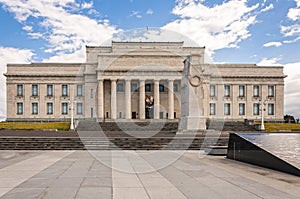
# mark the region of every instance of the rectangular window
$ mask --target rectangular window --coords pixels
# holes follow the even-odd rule
[[[163,84],[159,84],[159,92],[164,92],[165,91],[164,86]]]
[[[83,96],[83,86],[84,85],[81,84],[77,85],[77,96]]]
[[[33,86],[32,84],[32,96],[38,96],[38,85],[34,84]]]
[[[68,103],[62,103],[62,113],[63,115],[67,115],[68,113]]]
[[[245,115],[245,104],[244,103],[240,103],[239,106],[239,115]]]
[[[215,97],[216,96],[216,92],[214,91],[216,90],[215,87],[216,89],[215,85],[210,85],[210,97]]]
[[[77,111],[77,115],[82,115],[83,111],[83,104],[81,103],[77,103],[76,111],[77,109],[76,113]]]
[[[62,85],[62,96],[68,96],[68,85]]]
[[[53,96],[53,85],[47,85],[47,96]]]
[[[268,104],[268,115],[274,115],[274,104]]]
[[[151,92],[151,84],[145,84],[145,92]]]
[[[17,114],[19,115],[23,114],[23,103],[17,103]]]
[[[245,86],[244,85],[240,85],[239,88],[239,97],[245,97]]]
[[[274,86],[268,86],[268,97],[274,97],[275,95],[275,91]]]
[[[226,97],[230,97],[230,85],[224,85],[224,96]]]
[[[131,92],[138,92],[138,84],[136,83],[131,83]]]
[[[18,84],[17,87],[17,96],[23,96],[23,85],[22,84]]]
[[[47,103],[47,114],[49,115],[53,114],[53,103]]]
[[[253,108],[253,115],[259,115],[260,113],[260,104],[256,103],[254,103]]]
[[[216,114],[216,110],[215,107],[216,109],[216,104],[214,103],[210,103],[210,115],[215,115]]]
[[[255,97],[259,97],[259,86],[258,85],[254,85],[253,90],[253,96]]]
[[[117,92],[124,92],[124,84],[122,83],[117,83]]]
[[[32,114],[34,115],[38,114],[38,103],[32,103]]]
[[[230,115],[230,104],[229,103],[225,103],[224,106],[224,115]]]
[[[178,92],[179,88],[178,90],[178,84],[174,84],[173,87],[173,92]]]

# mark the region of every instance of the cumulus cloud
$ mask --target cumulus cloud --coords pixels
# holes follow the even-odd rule
[[[300,90],[299,92],[300,83],[299,78],[300,80],[300,62],[295,62],[297,63],[290,63],[285,65],[284,68],[284,72],[287,77],[285,80],[285,113],[288,114],[295,116],[296,118],[300,118],[300,100],[299,102],[300,96]]]
[[[0,95],[0,105],[1,103],[0,110],[0,120],[1,120],[6,117],[6,91],[5,78],[2,74],[6,72],[6,64],[9,63],[25,63],[30,61],[34,55],[35,54],[31,51],[33,50],[25,49],[21,49],[6,47],[2,47],[0,45],[0,86],[1,90]]]
[[[292,8],[289,9],[287,16],[287,18],[295,22],[291,24],[286,26],[281,26],[281,33],[286,37],[292,37],[292,39],[288,40],[287,40],[283,43],[293,43],[299,40],[300,38],[300,26],[299,22],[300,16],[300,0],[294,0],[296,3],[296,7]]]
[[[73,54],[77,52],[82,52],[81,49],[84,45],[98,45],[112,36],[113,33],[117,31],[115,27],[109,24],[109,21],[105,20],[100,21],[90,18],[89,17],[74,11],[79,11],[83,9],[90,9],[94,6],[92,2],[87,2],[77,3],[73,0],[29,0],[25,1],[13,0],[0,0],[6,10],[15,14],[15,18],[24,25],[24,30],[28,31],[29,36],[36,38],[42,38],[48,42],[48,47],[45,51],[53,54],[54,57],[64,54]],[[39,28],[37,29],[43,29],[42,33],[29,28],[28,23],[32,23],[34,19]]]
[[[258,63],[256,64],[259,66],[280,66],[282,65],[278,62],[282,59],[280,58],[274,57],[276,58],[264,58]]]
[[[211,7],[205,6],[202,1],[186,0],[178,0],[176,6],[172,12],[180,18],[164,26],[163,28],[178,31],[183,34],[188,36],[202,46],[206,46],[208,53],[213,54],[213,51],[224,48],[233,48],[238,47],[238,43],[252,36],[248,29],[250,26],[256,23],[256,12],[260,6],[259,4],[248,6],[246,0],[232,0],[226,1],[221,4],[218,4]]]
[[[266,43],[262,46],[266,47],[270,47],[273,46],[277,47],[282,46],[282,43],[280,42],[270,42]]]

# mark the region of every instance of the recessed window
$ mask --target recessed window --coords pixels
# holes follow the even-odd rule
[[[239,88],[239,97],[245,97],[245,86],[244,85],[240,85]]]
[[[145,84],[145,92],[151,92],[151,84]]]
[[[275,95],[275,90],[274,86],[268,86],[268,97],[274,97]]]
[[[173,92],[178,92],[179,90],[178,84],[174,84],[173,87]]]
[[[62,103],[62,113],[63,115],[67,115],[68,113],[68,103]]]
[[[32,84],[32,96],[38,96],[38,85],[34,84],[33,86]]]
[[[38,113],[38,103],[32,103],[32,113],[33,115],[37,115]]]
[[[253,96],[255,97],[259,97],[260,87],[258,85],[254,85],[253,88]]]
[[[23,96],[23,85],[22,84],[18,84],[17,87],[17,96]]]
[[[67,95],[68,97],[68,85],[62,85],[62,96],[66,97]]]
[[[117,83],[117,92],[124,92],[124,84],[122,83]]]
[[[47,85],[47,96],[51,96],[49,97],[53,96],[53,85]]]
[[[48,115],[52,115],[53,113],[53,103],[47,103],[47,113]]]
[[[82,115],[83,111],[83,104],[81,103],[77,103],[77,105],[76,109],[77,115]]]
[[[136,83],[131,83],[131,92],[138,92],[138,84]]]
[[[214,103],[210,103],[210,115],[215,115],[216,113],[216,104]]]
[[[164,92],[165,90],[165,88],[163,84],[159,84],[159,92]]]
[[[224,85],[224,96],[226,97],[230,97],[230,85]]]
[[[268,104],[268,115],[274,115],[274,104]]]
[[[254,103],[253,106],[253,115],[259,115],[260,109],[259,111],[260,107],[260,104],[256,103]]]
[[[80,96],[78,97],[83,96],[83,85],[82,84],[78,84],[77,87],[77,96]]]
[[[239,115],[245,115],[245,104],[244,103],[240,103],[239,106]]]
[[[224,115],[230,115],[230,103],[225,103],[224,106]]]
[[[214,85],[210,85],[210,97],[215,97],[216,95],[216,91],[215,93],[216,89],[216,86]]]
[[[19,102],[18,104],[17,102],[17,114],[19,115],[23,114],[23,103]]]

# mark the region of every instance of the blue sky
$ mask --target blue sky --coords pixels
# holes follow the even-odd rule
[[[285,65],[285,73],[290,76],[286,79],[285,97],[286,96],[285,112],[300,117],[300,103],[296,102],[300,100],[300,93],[297,91],[300,85],[300,57],[298,52],[300,48],[300,0],[175,0],[29,0],[25,1],[17,0],[0,0],[0,22],[1,26],[0,33],[0,65],[2,74],[6,71],[5,63],[41,62],[58,62],[62,61],[73,62],[84,62],[84,45],[100,45],[115,34],[121,31],[135,29],[144,29],[152,27],[175,31],[193,40],[200,46],[205,46],[208,54],[214,62],[225,63],[256,63],[260,65]],[[1,76],[0,81],[1,90],[5,91],[5,79]],[[6,114],[5,106],[0,107],[0,117]],[[5,105],[5,94],[0,94],[0,103]]]

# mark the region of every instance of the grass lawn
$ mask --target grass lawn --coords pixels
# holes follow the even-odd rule
[[[4,129],[19,130],[35,130],[52,129],[56,129],[60,131],[68,131],[70,126],[70,122],[0,122],[0,129]]]
[[[265,123],[265,127],[266,131],[270,132],[273,131],[287,130],[288,131],[300,131],[300,124],[290,123]]]

